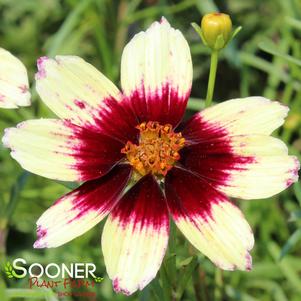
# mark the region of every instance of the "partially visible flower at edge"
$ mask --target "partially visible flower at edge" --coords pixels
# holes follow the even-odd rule
[[[121,80],[122,92],[108,79],[84,60],[74,56],[58,56],[54,59],[43,57],[38,60],[37,90],[45,104],[62,119],[45,119],[24,121],[15,128],[7,129],[2,142],[12,150],[11,154],[26,170],[48,178],[66,181],[85,181],[80,187],[62,197],[40,217],[37,223],[38,240],[34,243],[34,248],[45,248],[58,247],[89,230],[109,214],[102,235],[102,247],[106,268],[115,290],[129,295],[139,289],[143,289],[155,276],[162,262],[168,243],[170,214],[180,230],[195,247],[206,255],[219,267],[226,270],[251,270],[252,262],[249,252],[254,244],[253,234],[241,211],[225,196],[246,199],[267,198],[282,191],[298,179],[299,161],[293,156],[288,156],[288,149],[283,142],[269,135],[282,124],[288,112],[288,107],[261,97],[252,97],[230,100],[206,109],[196,114],[186,122],[181,123],[190,93],[192,81],[192,63],[188,44],[180,31],[172,28],[163,17],[161,22],[154,22],[146,32],[140,32],[128,43],[123,52],[121,66]],[[134,181],[135,185],[124,193],[125,186]]]
[[[25,67],[21,61],[6,50],[0,47],[0,108],[4,108],[9,109],[18,108],[18,106],[29,106],[31,103],[30,99],[31,95],[29,91],[29,85],[28,80],[27,71]]]

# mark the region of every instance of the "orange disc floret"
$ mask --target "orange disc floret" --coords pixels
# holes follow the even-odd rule
[[[167,173],[175,164],[180,158],[179,151],[185,146],[185,138],[183,138],[181,133],[174,133],[171,124],[161,125],[157,122],[150,121],[148,122],[143,122],[136,127],[140,132],[139,144],[137,145],[128,140],[121,152],[126,154],[128,162],[134,167],[136,171],[142,175],[145,175],[151,173],[157,176],[165,176]]]

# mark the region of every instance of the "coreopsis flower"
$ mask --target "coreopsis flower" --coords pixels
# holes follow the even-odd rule
[[[121,66],[121,82],[122,92],[108,79],[84,60],[74,56],[58,56],[54,59],[43,57],[38,60],[37,90],[43,101],[61,119],[45,119],[24,121],[15,128],[6,129],[3,143],[12,150],[11,154],[26,170],[48,178],[66,181],[84,181],[80,187],[57,200],[37,221],[38,240],[34,243],[34,248],[50,248],[60,246],[84,233],[97,224],[108,215],[102,235],[102,247],[105,264],[115,290],[127,294],[143,289],[156,275],[167,248],[169,232],[169,217],[171,216],[180,230],[194,246],[208,257],[219,267],[226,270],[251,270],[251,257],[249,253],[254,241],[251,229],[240,210],[226,196],[247,199],[266,198],[278,193],[297,180],[298,160],[293,156],[289,156],[287,148],[283,142],[269,135],[282,124],[288,111],[288,107],[261,97],[252,97],[230,100],[201,111],[186,122],[181,123],[190,93],[192,81],[192,65],[189,47],[181,32],[172,28],[164,18],[160,23],[155,21],[146,32],[140,32],[128,43],[123,52]]]
[[[0,108],[16,108],[19,106],[30,106],[30,96],[28,78],[26,69],[22,62],[5,49],[0,48]]]

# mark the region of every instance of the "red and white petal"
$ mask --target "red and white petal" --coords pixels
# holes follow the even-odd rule
[[[205,181],[186,171],[175,168],[167,174],[166,185],[166,195],[169,209],[177,226],[191,243],[219,267],[226,270],[232,270],[236,269],[245,270],[250,270],[252,266],[252,259],[249,253],[253,246],[254,242],[254,238],[251,229],[240,210],[230,202],[225,196],[214,189]]]
[[[191,142],[194,143],[216,137],[220,137],[228,135],[243,135],[260,134],[269,135],[276,129],[282,125],[289,109],[285,106],[277,102],[261,97],[248,97],[246,98],[229,100],[208,108],[193,116],[187,124],[183,132],[184,136]]]
[[[118,89],[115,85],[93,66],[77,56],[56,56],[55,59],[44,57],[39,58],[37,63],[38,67],[38,71],[36,75],[36,82],[37,90],[42,99],[49,108],[58,116],[65,119],[69,119],[80,126],[87,123],[94,124],[93,117],[103,105],[104,100],[111,98],[118,100],[120,99],[120,93]]]
[[[27,72],[25,67],[21,61],[6,50],[0,47],[0,108],[16,108],[19,106],[28,106],[31,104],[30,99],[31,96],[29,90],[29,86]]]
[[[78,188],[59,199],[41,216],[37,222],[37,232],[38,238],[34,245],[35,248],[47,248],[58,247],[83,234],[100,222],[110,211],[116,203],[128,181],[132,170],[128,167],[122,167],[117,167],[107,175],[99,179],[87,182]]]
[[[75,56],[57,56],[53,59],[43,57],[38,60],[38,72],[36,75],[36,84],[37,90],[42,99],[49,108],[58,116],[87,129],[108,135],[125,143],[129,140],[133,140],[137,133],[135,127],[138,123],[132,111],[119,104],[122,97],[119,91],[113,83],[94,67],[80,58]]]
[[[270,197],[280,192],[298,180],[298,171],[300,164],[295,156],[288,156],[288,151],[286,145],[280,140],[269,136],[261,135],[242,135],[240,136],[226,136],[218,138],[213,138],[200,142],[185,149],[182,156],[182,163],[186,168],[194,171],[220,191],[225,193],[229,196],[246,199],[253,199]]]
[[[5,146],[11,149],[11,154],[14,159],[18,161],[23,168],[31,172],[48,178],[66,181],[83,181],[100,177],[110,170],[123,156],[120,151],[123,146],[120,142],[109,137],[76,126],[66,121],[51,119],[41,119],[37,120],[31,120],[21,123],[15,128],[10,128],[5,130],[5,134],[2,140]]]
[[[141,179],[118,203],[111,213],[105,225],[102,237],[102,246],[105,263],[109,277],[112,279],[114,290],[129,295],[139,289],[142,290],[156,275],[162,262],[167,247],[169,228],[169,219],[165,199],[155,179],[150,174]]]
[[[172,28],[166,19],[162,18],[160,22],[154,22],[147,31],[138,33],[126,46],[123,52],[121,66],[121,83],[124,94],[128,97],[130,102],[140,121],[153,120],[163,123],[169,123],[176,125],[180,120],[184,113],[190,92],[192,80],[192,66],[190,50],[187,42],[180,31]]]

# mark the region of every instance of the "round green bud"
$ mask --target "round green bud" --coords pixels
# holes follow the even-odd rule
[[[209,47],[215,50],[218,50],[224,48],[231,37],[232,31],[232,22],[230,16],[226,14],[222,13],[211,13],[206,15],[202,18],[201,25],[201,29],[204,40]]]

